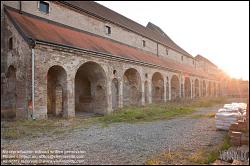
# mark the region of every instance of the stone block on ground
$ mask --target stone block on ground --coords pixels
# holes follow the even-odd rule
[[[240,132],[232,131],[231,133],[231,137],[234,137],[241,138],[242,134],[242,132]]]
[[[217,161],[213,161],[215,162],[211,164],[213,165],[231,165],[231,163],[220,160],[215,160]]]
[[[233,160],[233,163],[230,165],[249,165],[249,161],[243,161],[237,160]]]

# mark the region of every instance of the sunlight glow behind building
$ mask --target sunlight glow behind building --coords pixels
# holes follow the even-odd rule
[[[237,78],[242,78],[245,80],[249,80],[249,2],[237,2],[239,1],[231,2],[173,2],[170,1],[166,2],[141,2],[136,1],[132,2],[120,1],[115,1],[111,2],[107,1],[96,1],[99,3],[145,26],[150,21],[158,26],[179,45],[193,56],[200,54],[207,58],[232,77]]]

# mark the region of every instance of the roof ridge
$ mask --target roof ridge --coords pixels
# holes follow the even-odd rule
[[[177,63],[172,60],[168,58],[158,58],[155,54],[149,53],[133,48],[121,43],[115,43],[109,40],[97,36],[93,36],[87,33],[82,32],[69,28],[63,27],[57,24],[53,24],[44,20],[39,19],[27,15],[21,14],[13,10],[8,10],[7,12],[9,17],[13,18],[18,26],[20,26],[24,32],[31,36],[38,41],[43,41],[47,43],[55,43],[55,45],[61,45],[68,46],[71,48],[79,48],[91,51],[95,51],[101,53],[107,53],[114,56],[119,57],[123,57],[129,59],[133,61],[139,61],[143,63],[146,63],[160,66],[164,68],[167,68],[181,72],[207,77],[208,76],[200,71],[202,70],[197,70],[186,65]],[[84,40],[86,42],[81,42]]]
[[[214,66],[218,68],[218,66],[205,57],[199,54],[198,54],[194,57],[197,58],[202,58],[203,59]]]
[[[141,26],[143,28],[147,28],[145,26],[127,17],[109,8],[99,3],[93,1],[89,1],[95,3],[100,6],[108,9],[116,14],[120,15],[120,16],[125,18],[129,20],[129,21],[133,21],[132,22],[137,24]]]
[[[66,5],[75,7],[80,10],[82,10],[97,17],[104,19],[119,25],[143,36],[160,43],[163,45],[173,49],[174,50],[182,54],[191,58],[195,58],[193,56],[179,46],[171,39],[166,35],[166,38],[156,33],[152,33],[152,31],[148,31],[148,28],[124,16],[123,15],[96,2],[90,1],[57,1],[59,2]],[[97,10],[92,9],[96,6],[100,8]],[[133,23],[129,26],[126,24]],[[114,17],[117,16],[119,17]],[[124,19],[126,20],[121,20]]]

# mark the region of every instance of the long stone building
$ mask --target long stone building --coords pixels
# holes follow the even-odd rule
[[[8,113],[13,112],[13,117],[29,119],[42,119],[52,116],[74,117],[85,112],[104,114],[109,113],[124,106],[133,105],[143,105],[156,102],[167,102],[171,100],[186,99],[195,99],[201,97],[214,97],[223,95],[224,82],[227,78],[217,66],[201,55],[193,56],[184,50],[173,41],[157,26],[149,22],[146,27],[135,22],[95,2],[81,1],[1,1],[1,110]]]

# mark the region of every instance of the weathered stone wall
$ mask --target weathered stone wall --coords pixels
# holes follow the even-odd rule
[[[215,75],[219,73],[220,72],[218,68],[210,63],[209,63],[206,61],[201,60],[197,60],[195,61],[196,65],[196,68],[200,70],[202,70],[207,73],[210,74]]]
[[[47,79],[48,83],[47,84],[47,97],[48,95],[47,102],[47,108],[48,114],[56,115],[57,116],[62,115],[66,112],[67,108],[67,97],[66,72],[62,67],[58,66],[54,66],[50,68],[48,72]],[[42,80],[45,81],[45,80],[46,79]]]
[[[28,45],[17,31],[13,25],[8,18],[4,15],[3,19],[1,19],[1,32],[3,36],[1,36],[1,59],[5,59],[1,63],[4,67],[1,71],[1,110],[5,111],[11,109],[16,111],[16,117],[20,118],[24,118],[30,117],[30,114],[28,106],[31,100],[31,50]],[[11,75],[7,75],[10,68],[14,68],[15,76]],[[9,48],[9,41],[12,37],[12,49]]]
[[[186,64],[190,66],[190,67],[194,67],[193,62],[194,59],[180,53],[172,49],[168,48],[168,55],[166,55],[166,49],[167,47],[159,43],[158,44],[158,52],[157,49],[157,43],[150,39],[144,37],[138,34],[116,25],[93,17],[86,14],[80,13],[77,11],[72,10],[56,3],[50,2],[50,12],[47,14],[40,12],[38,6],[38,1],[22,1],[22,11],[44,18],[70,26],[79,29],[95,34],[108,38],[115,40],[120,42],[152,53],[158,55],[165,57],[166,56],[180,63]],[[4,1],[3,3],[14,8],[19,9],[19,1],[10,2],[12,1]],[[111,27],[111,35],[107,35],[105,31],[105,27],[106,25]],[[146,47],[143,46],[143,40],[146,42]],[[183,61],[180,59],[183,55]]]
[[[185,98],[191,98],[192,97],[191,88],[192,90],[191,85],[192,87],[190,80],[190,78],[186,77],[184,81],[184,85],[185,93],[184,91]]]
[[[159,56],[160,56],[164,58],[164,57],[172,59],[178,62],[183,64],[188,65],[193,68],[195,68],[195,63],[194,65],[193,60],[195,61],[197,61],[192,58],[185,56],[184,55],[169,48],[165,48],[167,47],[160,44],[158,44],[158,52]],[[182,59],[183,56],[183,61]]]
[[[103,108],[105,108],[107,104],[106,101],[107,94],[106,91],[107,87],[106,80],[106,74],[101,67],[101,66],[94,62],[89,62],[84,64],[79,68],[75,77],[75,94],[76,106],[75,104],[76,111],[81,112],[91,112],[103,114]]]
[[[179,76],[173,75],[171,78],[171,83],[170,81],[171,87],[171,98],[172,100],[176,99],[181,98],[180,92],[181,94],[181,88],[180,86],[181,82],[179,78],[177,77]]]
[[[111,86],[112,94],[112,109],[115,110],[118,108],[119,104],[119,83],[117,79],[115,77],[112,81],[112,88]]]
[[[35,73],[36,78],[35,81],[35,103],[36,117],[43,118],[47,116],[47,94],[47,84],[45,80],[49,68],[55,65],[62,66],[65,70],[67,74],[67,89],[68,107],[67,116],[75,116],[75,102],[74,98],[75,92],[74,86],[75,78],[76,73],[81,65],[91,61],[96,63],[102,67],[105,72],[106,80],[106,86],[105,90],[107,95],[104,99],[108,103],[106,107],[107,108],[103,108],[105,113],[112,111],[112,92],[111,88],[112,86],[112,79],[116,78],[118,86],[118,106],[122,108],[124,99],[123,101],[124,92],[123,87],[125,83],[124,78],[124,74],[127,69],[133,69],[138,72],[138,76],[142,82],[148,81],[148,89],[151,85],[151,82],[153,73],[157,71],[165,75],[168,73],[159,69],[151,69],[147,67],[116,61],[111,59],[95,57],[95,56],[84,53],[78,53],[74,52],[70,53],[68,50],[57,49],[45,46],[37,46],[35,50],[35,55],[36,59],[35,62],[36,66]],[[143,96],[144,96],[144,88],[143,84],[140,85],[134,84],[131,85],[136,86],[141,89],[139,89],[140,95],[139,99],[141,104],[143,104],[145,100]],[[150,90],[148,90],[149,96],[148,102],[151,102]],[[132,93],[132,97],[138,98],[138,94],[134,95]],[[86,73],[93,72],[90,70],[85,70]],[[145,75],[145,74],[147,74],[147,79]],[[138,80],[139,78],[135,79]],[[95,104],[98,105],[98,103]]]
[[[129,94],[129,100],[133,99],[134,104],[144,105],[146,103],[156,102],[159,100],[164,101],[174,99],[178,96],[180,96],[180,85],[182,74],[157,68],[148,67],[132,63],[123,62],[107,57],[100,57],[97,55],[91,55],[87,53],[78,52],[67,49],[53,47],[41,45],[36,45],[35,50],[35,99],[34,118],[47,118],[49,112],[57,110],[61,106],[63,110],[63,116],[68,117],[74,117],[77,110],[76,105],[79,102],[80,96],[76,96],[76,92],[81,91],[76,86],[77,79],[76,75],[81,67],[88,63],[95,63],[103,70],[104,74],[99,70],[89,68],[85,68],[81,76],[90,79],[90,87],[91,98],[94,98],[92,106],[88,107],[85,104],[82,108],[86,111],[92,111],[96,113],[109,113],[118,107],[122,107],[128,104],[124,100],[128,91],[123,89],[126,85],[126,79],[123,78],[128,70],[136,71],[136,75],[132,72],[127,74],[128,80],[132,80],[132,87],[135,87],[137,90],[132,89],[131,94]],[[61,72],[56,72],[51,75],[48,74],[50,69],[56,66],[59,66],[65,70],[66,76],[62,76]],[[56,96],[58,84],[62,89],[62,96]],[[153,75],[158,72],[162,77],[154,82]],[[55,107],[51,111],[48,103],[50,100],[54,102]],[[172,76],[176,76],[177,82],[172,84],[170,80]],[[160,89],[159,94],[152,89],[154,85]],[[51,96],[49,90],[53,90],[51,89],[56,88],[51,97],[55,99],[49,99]],[[49,82],[50,76],[52,76],[55,80]],[[98,88],[105,92],[98,94]],[[98,81],[101,76],[106,81]],[[115,85],[111,85],[114,79],[116,79]],[[170,87],[175,87],[177,91],[174,90]],[[197,77],[191,76],[189,78],[195,78]],[[115,93],[113,87],[116,86]],[[99,94],[106,94],[104,96]],[[24,114],[27,118],[27,114]],[[29,85],[30,90],[31,92],[31,88]],[[96,99],[95,97],[100,97]]]
[[[184,73],[177,71],[141,65],[131,62],[127,62],[104,56],[85,52],[75,51],[67,48],[63,48],[41,45],[36,45],[34,49],[35,59],[35,101],[34,113],[29,106],[31,103],[31,94],[32,90],[31,85],[31,49],[17,31],[5,15],[3,19],[3,30],[0,32],[5,35],[1,41],[3,44],[1,50],[4,61],[2,62],[6,67],[5,71],[1,71],[3,76],[1,80],[1,90],[4,90],[1,94],[1,108],[6,109],[15,108],[17,117],[29,118],[31,117],[39,119],[47,118],[50,113],[67,117],[73,117],[80,112],[91,112],[103,114],[109,113],[119,107],[120,108],[126,105],[142,105],[154,102],[171,100],[179,97],[184,97],[185,93]],[[53,11],[58,14],[53,15],[53,12],[42,17],[53,19],[57,19],[63,21],[61,17],[69,18],[76,18],[71,15],[73,11],[65,9],[58,5],[52,4],[51,12]],[[103,28],[103,23],[94,19],[75,12],[74,14],[78,14],[78,23],[84,17],[86,25],[81,26],[89,26],[93,23],[92,31],[102,32],[100,28],[95,28],[94,24],[99,25]],[[208,82],[216,82],[213,80],[204,79],[193,75],[189,75],[192,84],[191,89],[191,98],[195,97],[194,82],[195,78],[205,82],[205,87],[200,86],[200,92],[203,88],[206,92],[204,96],[208,96]],[[142,37],[129,32],[123,39],[133,45],[137,42],[142,41]],[[32,11],[35,7],[37,10],[37,2],[23,2],[23,11]],[[117,32],[113,31],[118,35],[117,40],[126,34],[126,30],[122,30],[117,27]],[[11,36],[13,39],[13,50],[8,50],[8,41]],[[172,56],[171,50],[169,50],[169,56],[177,60],[181,58],[181,54]],[[14,73],[7,75],[7,70],[12,65],[14,69]],[[147,45],[154,53],[153,47],[154,43]],[[19,7],[15,2],[9,2],[14,7]],[[154,74],[159,73],[160,77],[153,78]],[[72,19],[72,25],[76,24],[76,20]],[[158,52],[163,56],[164,50]],[[186,61],[188,65],[192,65],[191,62]],[[13,95],[15,100],[9,100]],[[62,14],[59,17],[58,13]],[[50,69],[53,69],[51,74]]]
[[[137,70],[132,68],[127,70],[126,70],[123,76],[123,104],[127,106],[132,105],[140,105],[141,103],[141,80],[140,75]]]
[[[163,77],[160,73],[156,72],[158,73],[154,73],[154,75],[152,77],[152,100],[155,102],[160,102],[164,101],[164,81]]]

